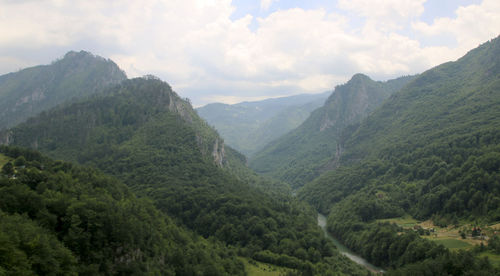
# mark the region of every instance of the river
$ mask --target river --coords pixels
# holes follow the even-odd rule
[[[362,265],[363,266],[372,272],[377,274],[385,272],[384,271],[384,270],[371,264],[367,261],[358,255],[357,255],[342,244],[336,239],[327,231],[326,224],[326,217],[323,215],[318,213],[318,219],[317,217],[318,224],[323,230],[325,234],[325,236],[331,240],[335,245],[341,254],[347,257],[358,264]]]

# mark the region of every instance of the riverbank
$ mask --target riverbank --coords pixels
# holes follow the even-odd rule
[[[384,273],[384,270],[380,268],[373,265],[360,256],[356,254],[350,250],[341,243],[327,231],[326,222],[326,217],[318,212],[317,224],[321,227],[325,234],[325,236],[333,242],[341,254],[347,257],[356,263],[364,267],[373,273],[380,274]]]

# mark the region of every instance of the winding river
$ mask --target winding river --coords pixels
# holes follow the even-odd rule
[[[317,217],[318,224],[323,230],[325,234],[326,237],[333,241],[333,242],[341,254],[347,257],[358,264],[362,265],[363,266],[372,272],[375,273],[379,274],[385,272],[382,269],[371,264],[367,261],[358,255],[355,254],[342,244],[336,239],[327,231],[326,224],[326,217],[323,215],[318,213],[318,219]]]

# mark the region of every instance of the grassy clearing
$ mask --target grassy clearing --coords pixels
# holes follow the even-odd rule
[[[402,227],[412,227],[417,224],[419,224],[419,221],[415,220],[415,219],[408,215],[405,215],[407,216],[396,218],[384,219],[376,220],[379,222],[385,222],[394,223]]]
[[[438,244],[441,244],[449,249],[453,250],[464,249],[468,249],[472,247],[473,246],[469,243],[455,238],[434,238],[430,237],[429,239],[432,240]]]
[[[248,258],[239,258],[244,262],[245,268],[249,276],[276,276],[285,275],[287,272],[291,272],[295,270],[288,268],[260,262],[258,262]]]
[[[4,166],[7,162],[11,160],[12,159],[2,154],[0,154],[0,168],[3,167],[3,164]]]
[[[487,244],[487,241],[476,239],[471,238],[469,234],[465,240],[461,238],[459,231],[462,228],[469,228],[471,227],[468,223],[458,227],[456,226],[449,226],[445,228],[434,225],[431,220],[423,221],[419,221],[415,219],[408,215],[407,216],[396,218],[377,220],[379,222],[387,222],[394,223],[406,229],[412,228],[417,225],[425,229],[432,229],[435,231],[430,233],[430,235],[422,235],[423,238],[426,238],[444,246],[452,250],[465,249],[471,249],[475,245],[480,245],[482,241],[482,243]],[[500,223],[492,226],[500,228]],[[491,233],[488,232],[487,235]]]
[[[488,227],[491,228],[493,230],[500,230],[500,223],[495,223],[497,224],[493,224]]]

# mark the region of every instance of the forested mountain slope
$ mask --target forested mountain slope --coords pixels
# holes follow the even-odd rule
[[[232,105],[217,103],[204,106],[196,109],[199,115],[218,130],[228,144],[247,156],[251,156],[268,143],[300,125],[310,114],[315,109],[323,105],[325,100],[330,93],[326,92],[319,94],[306,94],[265,100],[252,102],[244,102]]]
[[[172,275],[244,275],[243,265],[236,257],[236,253],[213,241],[209,242],[175,225],[171,219],[157,210],[149,200],[139,199],[123,184],[117,180],[92,169],[80,167],[60,161],[54,161],[34,151],[2,146],[0,150],[0,156],[7,157],[0,173],[0,275],[129,275],[145,274]]]
[[[335,167],[338,158],[341,154],[343,149],[339,142],[344,128],[358,123],[393,93],[398,90],[415,77],[403,77],[385,82],[372,81],[367,75],[358,74],[353,76],[350,81],[343,85],[337,86],[323,106],[313,112],[308,119],[297,128],[267,145],[250,160],[250,166],[258,172],[269,175],[289,183],[295,188],[300,187],[317,176],[322,172]]]
[[[17,72],[0,76],[0,129],[13,126],[40,112],[72,99],[81,98],[97,92],[108,86],[116,84],[126,79],[126,75],[114,62],[84,51],[72,52],[67,53],[62,59],[56,61],[49,65],[42,65],[21,70]]]
[[[349,274],[360,274],[364,271],[338,253],[316,225],[314,212],[288,194],[272,197],[246,182],[250,173],[233,172],[232,168],[237,167],[241,170],[245,159],[225,145],[219,135],[201,119],[187,102],[179,98],[169,85],[155,78],[150,77],[129,80],[87,100],[55,108],[2,133],[3,141],[20,146],[36,148],[53,157],[76,162],[99,169],[120,179],[141,197],[151,198],[159,209],[202,236],[215,239],[237,248],[239,255],[296,269],[303,273],[320,275],[334,271]],[[251,181],[260,181],[257,177]]]
[[[299,195],[323,212],[329,212],[329,229],[344,241],[347,245],[379,265],[400,268],[407,263],[420,263],[411,267],[415,271],[431,271],[435,274],[450,273],[452,267],[463,273],[471,268],[457,268],[464,260],[456,262],[459,258],[465,258],[472,263],[478,264],[472,257],[471,253],[463,254],[454,261],[450,259],[449,253],[440,253],[435,245],[427,244],[416,236],[397,234],[397,227],[375,223],[376,219],[396,217],[408,214],[418,219],[430,219],[437,225],[443,226],[470,223],[477,225],[500,221],[500,38],[496,38],[471,51],[455,62],[446,63],[423,73],[399,92],[390,97],[386,102],[363,121],[358,128],[352,129],[341,142],[344,152],[340,158],[340,167],[323,175],[303,188]],[[442,267],[444,262],[449,262],[454,265]],[[483,262],[484,268],[474,268],[489,270]],[[434,254],[424,253],[435,250]]]

